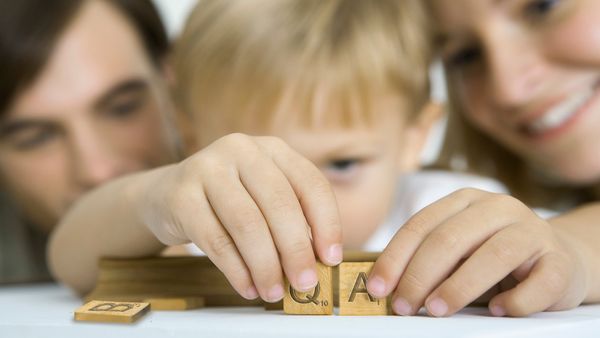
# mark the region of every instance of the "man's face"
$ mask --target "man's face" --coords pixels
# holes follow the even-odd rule
[[[165,116],[169,103],[159,74],[147,55],[134,29],[120,13],[105,2],[91,1],[86,3],[58,40],[48,61],[36,80],[18,96],[0,120],[0,177],[3,185],[20,206],[28,219],[48,232],[72,203],[83,193],[101,183],[124,174],[162,164],[172,160],[172,141],[166,127]]]

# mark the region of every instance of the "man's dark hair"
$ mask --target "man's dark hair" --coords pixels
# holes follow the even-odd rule
[[[17,96],[35,80],[44,67],[62,33],[77,14],[79,9],[89,0],[18,0],[16,1],[0,1],[0,118],[10,106]],[[169,41],[159,14],[151,0],[101,0],[113,5],[126,17],[138,33],[150,59],[159,66],[169,47]]]

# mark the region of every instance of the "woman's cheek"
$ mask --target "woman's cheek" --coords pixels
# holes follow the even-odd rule
[[[482,129],[489,131],[490,126],[494,124],[491,122],[495,119],[494,115],[492,99],[487,93],[486,88],[487,83],[483,80],[486,74],[482,74],[479,76],[464,76],[456,81],[457,98],[465,116],[471,123]]]
[[[600,67],[600,1],[594,0],[582,0],[563,21],[559,23],[542,35],[540,44],[546,47],[549,54],[567,61],[589,64],[589,66]]]

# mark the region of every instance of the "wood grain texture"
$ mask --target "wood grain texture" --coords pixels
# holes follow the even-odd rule
[[[152,311],[181,311],[200,308],[205,306],[205,301],[203,297],[153,297],[144,299],[144,303],[145,302],[149,303]]]
[[[317,272],[319,281],[316,287],[307,292],[299,292],[290,287],[289,281],[286,280],[284,302],[284,312],[287,314],[324,315],[329,315],[333,313],[333,281],[332,268],[321,263],[317,263]]]
[[[106,258],[99,261],[99,276],[94,290],[84,298],[88,300],[114,300],[139,302],[149,298],[170,298],[203,297],[205,301],[205,306],[260,306],[264,304],[261,299],[247,300],[240,296],[231,286],[221,271],[205,256],[194,256],[164,257],[160,256],[134,259]],[[379,253],[352,251],[344,251],[344,262],[372,262],[378,257]],[[333,285],[333,302],[338,303],[338,284],[336,281]],[[333,270],[337,278],[337,267]]]
[[[368,277],[374,263],[372,262],[353,262],[349,263],[341,263],[339,267],[339,315],[388,315],[388,310],[387,299],[378,299],[369,295],[366,289],[366,285]]]
[[[170,298],[203,297],[205,301],[205,306],[259,306],[263,303],[259,300],[247,300],[240,296],[231,286],[223,274],[206,256],[183,256],[181,257],[154,257],[134,259],[116,259],[106,258],[101,260],[99,264],[99,275],[96,286],[84,299],[89,300],[95,299],[102,300],[140,301],[149,298]]]
[[[264,309],[268,311],[274,311],[283,310],[283,300],[281,300],[281,301],[273,303],[265,302],[264,305]]]
[[[105,301],[94,300],[87,303],[75,311],[74,318],[77,321],[90,321],[97,322],[120,323],[132,323],[134,322],[148,312],[150,308],[149,303],[135,302]]]

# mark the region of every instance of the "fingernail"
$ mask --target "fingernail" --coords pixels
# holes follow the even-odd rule
[[[337,265],[341,263],[343,259],[343,254],[342,245],[340,244],[334,244],[329,247],[328,254],[328,262],[333,265]]]
[[[246,298],[251,299],[256,299],[259,295],[257,290],[253,285],[249,287],[248,288],[246,292]]]
[[[496,305],[495,305],[490,308],[491,315],[498,317],[502,317],[506,315],[506,313],[502,306]]]
[[[316,272],[312,269],[306,269],[299,274],[298,278],[298,282],[299,290],[297,291],[307,291],[315,287],[318,282],[318,280]]]
[[[440,298],[434,298],[426,305],[428,312],[432,315],[436,317],[440,317],[445,315],[448,311],[448,306],[444,300]]]
[[[385,297],[386,295],[386,291],[385,282],[382,278],[378,276],[374,276],[374,277],[369,278],[367,284],[367,288],[370,294],[377,297]]]
[[[401,298],[397,298],[393,303],[393,309],[396,314],[404,316],[410,315],[412,311],[412,307],[411,306],[405,299]]]
[[[276,284],[267,292],[268,301],[274,302],[278,301],[283,298],[284,294],[284,292],[283,288],[281,284]]]

